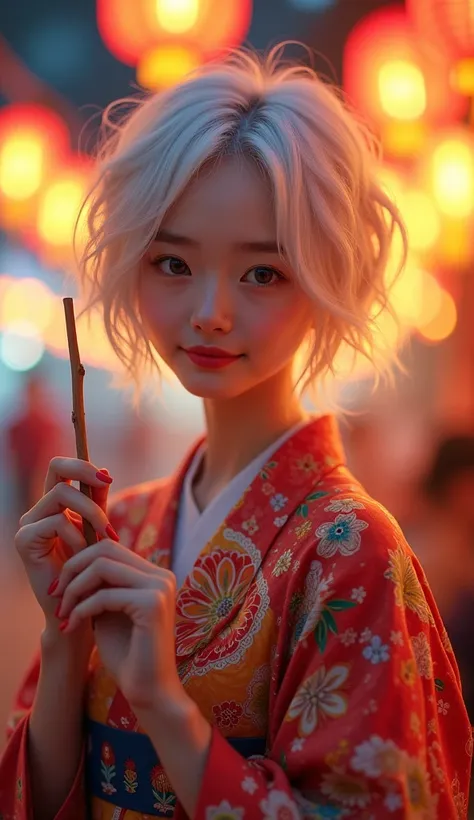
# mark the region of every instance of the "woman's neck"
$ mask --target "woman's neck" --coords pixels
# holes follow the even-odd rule
[[[251,392],[225,401],[206,399],[204,404],[207,432],[206,450],[202,468],[196,482],[194,490],[202,508],[245,467],[256,457],[293,426],[309,418],[308,414],[291,391],[291,382],[286,385],[280,381],[273,385],[268,383],[257,388]]]

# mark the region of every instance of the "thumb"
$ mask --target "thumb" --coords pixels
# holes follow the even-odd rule
[[[107,502],[110,489],[111,483],[104,482],[102,486],[97,486],[91,487],[92,493],[92,500],[107,514]],[[100,468],[100,471],[112,479],[109,472],[107,468]]]

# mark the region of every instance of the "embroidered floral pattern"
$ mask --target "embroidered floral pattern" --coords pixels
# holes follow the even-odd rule
[[[421,632],[416,636],[410,638],[419,676],[428,679],[433,677],[433,666],[429,644],[425,633]]]
[[[389,556],[389,567],[385,573],[385,577],[390,580],[395,584],[395,599],[398,606],[407,608],[416,613],[421,621],[428,623],[434,623],[433,617],[429,608],[423,591],[414,569],[410,555],[402,549],[401,545],[398,545],[396,550],[388,550]]]
[[[288,721],[299,718],[299,734],[305,736],[312,733],[322,718],[327,717],[337,718],[345,713],[347,706],[347,699],[341,690],[347,679],[349,669],[345,666],[339,665],[333,667],[326,672],[325,666],[321,666],[299,689],[289,708],[287,717]]]
[[[243,712],[242,706],[234,701],[225,701],[221,703],[213,705],[213,713],[216,724],[219,728],[228,729],[234,727],[238,724]]]
[[[360,532],[367,528],[368,524],[364,521],[358,520],[355,513],[352,513],[347,515],[341,514],[337,516],[334,522],[321,524],[316,531],[316,536],[321,539],[318,545],[317,550],[318,555],[328,558],[333,557],[338,552],[342,555],[346,556],[351,555],[359,550],[361,542]]]

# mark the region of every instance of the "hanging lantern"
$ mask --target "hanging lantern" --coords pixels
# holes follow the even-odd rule
[[[458,118],[466,109],[466,100],[452,89],[449,82],[449,67],[447,62],[441,58],[431,65],[420,53],[415,32],[403,8],[398,5],[376,10],[362,19],[351,32],[345,44],[343,58],[343,84],[350,100],[372,123],[379,131],[387,155],[402,157],[414,156],[419,153],[426,137],[427,125],[446,123]]]
[[[248,32],[252,13],[252,0],[167,0],[137,0],[133,4],[128,0],[97,0],[97,22],[99,31],[106,46],[120,61],[132,66],[137,65],[146,54],[171,39],[178,45],[182,37],[200,51],[204,59],[208,59],[227,49],[240,44]]]
[[[453,74],[457,88],[463,93],[469,95],[474,94],[474,0],[406,0],[407,10],[421,37],[421,42],[440,53],[446,54],[455,65]]]
[[[32,220],[37,196],[57,163],[67,153],[69,142],[69,135],[67,127],[59,115],[50,109],[34,104],[12,104],[0,109],[0,222],[6,230],[15,230],[26,227]]]
[[[38,203],[36,234],[39,255],[44,263],[52,265],[57,264],[69,264],[73,259],[73,238],[77,219],[89,185],[91,169],[90,163],[84,159],[72,158],[64,166],[55,173],[48,185],[44,188]],[[79,223],[76,238],[80,245],[83,232]]]

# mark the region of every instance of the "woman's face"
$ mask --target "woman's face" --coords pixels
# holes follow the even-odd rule
[[[281,372],[286,374],[296,352],[311,326],[314,307],[297,282],[292,271],[278,253],[272,198],[268,185],[253,165],[241,159],[229,158],[200,174],[190,185],[165,218],[157,236],[142,261],[139,285],[139,308],[150,340],[158,353],[190,393],[203,398],[230,398],[245,393]],[[217,348],[236,357],[229,359],[204,357],[186,351],[196,346]]]

